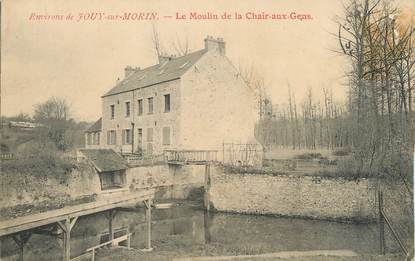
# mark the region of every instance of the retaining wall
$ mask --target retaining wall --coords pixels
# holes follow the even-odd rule
[[[268,214],[295,217],[304,217],[321,219],[371,221],[377,219],[376,181],[371,179],[363,179],[352,181],[341,178],[329,178],[302,176],[249,174],[242,174],[228,173],[221,167],[216,167],[211,176],[210,199],[215,209],[222,211],[255,214]]]
[[[187,198],[194,189],[203,186],[204,182],[205,166],[199,165],[176,165],[160,164],[160,165],[137,167],[131,168],[127,170],[127,184],[130,190],[152,187],[159,189],[162,198],[171,198],[182,199]]]
[[[80,163],[80,166],[69,173],[66,180],[62,180],[57,177],[45,176],[40,177],[25,173],[2,173],[0,181],[0,209],[10,207],[27,204],[37,204],[43,202],[57,202],[74,200],[85,196],[114,194],[118,190],[102,191],[100,182],[99,175],[89,164]],[[162,165],[147,166],[130,168],[126,170],[126,188],[119,191],[132,190],[130,191],[146,188],[156,188],[161,192],[157,194],[162,198],[172,198],[183,199],[188,197],[194,189],[203,186],[205,166],[191,166],[193,165],[180,166],[161,164]]]
[[[99,193],[100,189],[100,184],[99,177],[91,166],[82,163],[78,168],[71,171],[65,180],[57,177],[43,176],[34,176],[29,173],[2,173],[0,181],[0,208],[9,207],[26,204],[34,204],[45,201],[50,201],[71,200]]]

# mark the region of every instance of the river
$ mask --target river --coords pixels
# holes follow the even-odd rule
[[[208,255],[225,254],[255,254],[282,251],[322,250],[341,250],[348,249],[360,254],[374,254],[378,252],[377,229],[376,224],[352,224],[315,220],[221,213],[213,213],[207,214],[194,204],[183,202],[169,209],[155,209],[152,213],[152,243],[155,248],[155,252],[159,251],[167,255],[171,252],[176,256]],[[88,248],[105,241],[108,237],[108,221],[103,213],[79,218],[71,234],[71,253],[72,257],[80,255]],[[116,237],[127,232],[133,233],[130,246],[137,249],[145,248],[146,233],[145,212],[143,207],[133,211],[119,211],[114,220]],[[62,253],[60,241],[55,236],[35,234],[30,238],[24,250],[24,261],[59,260]],[[4,238],[1,245],[3,261],[16,260],[18,248],[11,238]]]

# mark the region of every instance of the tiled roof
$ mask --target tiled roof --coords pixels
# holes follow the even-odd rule
[[[97,132],[102,130],[102,118],[99,118],[92,126],[85,131],[85,132],[89,133],[87,132]]]
[[[103,97],[137,89],[177,79],[179,78],[194,64],[207,52],[203,49],[198,51],[191,53],[181,57],[173,58],[169,61],[146,68],[135,72],[121,81],[114,87],[112,89],[102,96]]]
[[[124,159],[124,158],[112,150],[110,149],[84,149],[80,150],[92,163],[99,172],[106,172],[110,171],[123,170],[128,168],[127,162]]]

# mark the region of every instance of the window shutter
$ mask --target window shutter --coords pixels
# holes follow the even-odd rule
[[[170,127],[163,127],[163,145],[170,145]]]

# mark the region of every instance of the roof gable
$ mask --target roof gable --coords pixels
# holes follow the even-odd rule
[[[104,97],[116,94],[150,86],[160,83],[174,80],[179,78],[193,65],[208,51],[203,49],[198,51],[191,53],[181,57],[173,58],[169,61],[159,64],[151,66],[133,73],[118,83],[118,84],[105,94],[101,97]]]
[[[102,118],[99,118],[92,126],[88,128],[85,132],[97,132],[102,130]]]
[[[110,149],[83,149],[79,151],[81,151],[92,163],[98,172],[105,172],[112,171],[123,170],[128,168],[127,162],[117,153]]]

